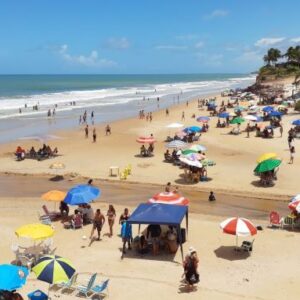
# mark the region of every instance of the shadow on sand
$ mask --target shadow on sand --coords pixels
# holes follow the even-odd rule
[[[216,256],[219,258],[225,259],[231,261],[242,260],[247,259],[250,255],[249,253],[239,249],[237,250],[235,246],[221,246],[215,250],[214,251]]]

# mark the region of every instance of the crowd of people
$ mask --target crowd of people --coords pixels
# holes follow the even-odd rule
[[[27,151],[23,148],[20,146],[18,146],[15,152],[15,157],[16,155],[17,160],[23,160],[26,158],[35,159],[40,160],[45,159],[56,156],[58,154],[58,150],[56,146],[53,150],[50,146],[50,145],[43,144],[43,146],[37,150],[35,150],[34,146],[31,147],[29,151]]]

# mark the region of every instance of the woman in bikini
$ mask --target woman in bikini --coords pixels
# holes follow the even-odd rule
[[[108,221],[110,233],[109,232],[109,236],[110,238],[113,234],[113,227],[116,216],[116,213],[114,208],[113,205],[109,205],[109,208],[107,212]]]

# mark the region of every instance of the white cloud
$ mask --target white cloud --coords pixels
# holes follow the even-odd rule
[[[113,67],[117,65],[116,62],[102,58],[100,58],[97,51],[93,49],[89,55],[71,55],[68,51],[68,45],[64,44],[65,45],[61,45],[58,49],[58,52],[62,58],[66,61],[70,63],[76,64],[88,67]]]
[[[107,48],[123,50],[121,49],[128,49],[130,47],[130,43],[126,37],[121,37],[123,38],[110,38],[104,43]]]
[[[210,19],[224,17],[228,15],[230,11],[221,9],[217,9],[213,11],[209,14],[204,16],[204,19]]]
[[[204,46],[204,42],[200,41],[195,44],[195,48],[198,49],[202,48]]]
[[[187,46],[171,45],[159,45],[154,48],[157,50],[167,50],[178,51],[182,51],[187,49]]]
[[[296,38],[292,38],[291,37],[290,42],[295,43],[300,43],[300,37],[294,37]]]
[[[262,38],[258,40],[255,44],[255,46],[260,47],[267,47],[278,44],[282,42],[287,38],[283,37],[280,37],[278,38]]]

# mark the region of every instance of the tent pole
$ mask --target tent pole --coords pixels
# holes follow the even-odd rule
[[[181,233],[181,229],[180,225],[178,225],[178,229],[177,227],[179,234],[179,240],[181,252],[182,261],[182,263],[184,259],[183,258],[183,253],[182,240]]]

